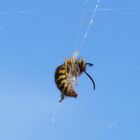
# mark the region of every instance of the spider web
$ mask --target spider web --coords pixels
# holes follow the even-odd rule
[[[79,54],[81,48],[84,44],[85,41],[87,37],[91,27],[94,21],[97,11],[98,8],[100,3],[100,0],[97,0],[96,3],[95,7],[94,7],[92,15],[87,28],[85,33],[84,34],[83,38],[82,35],[82,30],[85,19],[87,12],[87,8],[88,0],[85,0],[84,3],[82,12],[80,21],[79,30],[79,31],[76,38],[76,49],[75,49],[73,54],[72,57],[76,59],[76,58]],[[54,123],[56,119],[56,117],[57,111],[60,106],[60,103],[57,103],[56,106],[53,111],[52,116],[51,122],[53,122]],[[76,81],[75,77],[71,77],[70,80],[71,83],[74,89],[76,90]]]
[[[75,49],[73,54],[72,57],[75,58],[77,57],[80,52],[81,47],[83,47],[86,39],[91,28],[94,22],[96,14],[100,4],[100,0],[97,0],[95,6],[93,10],[93,12],[90,19],[89,23],[85,32],[82,38],[82,33],[81,31],[84,23],[88,8],[87,9],[88,0],[85,0],[84,3],[83,10],[81,16],[80,22],[79,31],[76,38],[76,49]]]

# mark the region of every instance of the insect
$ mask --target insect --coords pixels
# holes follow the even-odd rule
[[[86,72],[87,65],[88,66],[90,67],[94,65],[90,63],[86,63],[84,59],[80,58],[78,59],[71,57],[73,58],[66,59],[64,63],[57,67],[55,73],[55,82],[58,88],[61,92],[61,98],[59,102],[60,102],[65,98],[63,97],[68,96],[76,98],[78,96],[76,90],[75,91],[75,87],[77,84],[77,77],[78,77],[83,73],[85,73],[90,79],[92,81],[94,90],[95,90],[95,83],[91,76]]]

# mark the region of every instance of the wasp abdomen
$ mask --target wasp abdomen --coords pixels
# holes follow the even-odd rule
[[[61,92],[62,93],[67,96],[75,97],[76,99],[77,95],[75,91],[74,91],[72,86],[69,80],[69,74],[67,70],[67,67],[65,65],[61,65],[57,67],[55,74],[55,82],[57,86]]]

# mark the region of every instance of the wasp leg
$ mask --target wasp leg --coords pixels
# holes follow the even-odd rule
[[[59,103],[63,102],[61,101],[64,100],[64,96],[65,96],[62,92],[61,94],[61,98],[59,102]]]

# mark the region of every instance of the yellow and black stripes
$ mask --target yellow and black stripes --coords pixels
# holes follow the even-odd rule
[[[58,66],[55,73],[55,82],[58,88],[60,89],[61,93],[67,96],[76,97],[77,95],[75,91],[74,91],[72,86],[69,80],[69,76],[70,68],[66,67],[68,66],[64,64],[59,66]]]
[[[58,88],[61,92],[61,98],[60,103],[64,98],[64,96],[68,96],[75,97],[76,99],[77,95],[77,94],[73,87],[73,83],[75,85],[77,84],[76,80],[78,76],[79,76],[84,72],[91,80],[93,84],[95,90],[95,84],[93,80],[90,75],[86,72],[86,67],[87,65],[90,66],[94,65],[90,63],[86,63],[82,58],[80,59],[70,58],[65,60],[64,64],[61,65],[56,68],[55,75],[55,82]]]

